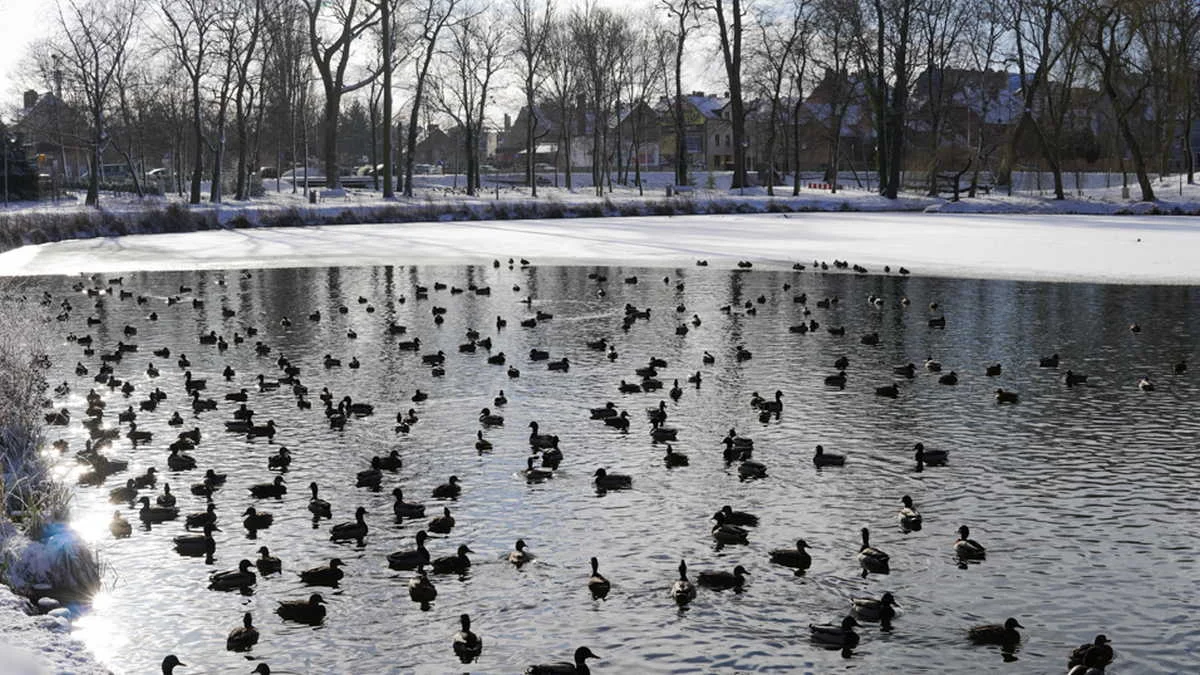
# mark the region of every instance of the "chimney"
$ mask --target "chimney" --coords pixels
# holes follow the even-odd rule
[[[36,104],[38,100],[38,93],[34,90],[30,89],[25,91],[23,95],[23,100],[24,110],[27,111],[31,110]]]
[[[506,133],[510,131],[511,125],[511,118],[509,114],[505,113],[503,117],[503,128]]]

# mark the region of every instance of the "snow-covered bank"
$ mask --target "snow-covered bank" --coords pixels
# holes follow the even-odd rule
[[[55,610],[51,614],[31,615],[27,613],[28,601],[12,593],[7,587],[0,585],[0,671],[10,675],[47,675],[51,673],[69,675],[103,674],[110,672],[95,660],[80,642],[70,635],[70,624],[66,617],[67,609]]]
[[[526,257],[540,264],[616,264],[650,266],[690,266],[703,257],[718,266],[745,259],[767,267],[790,268],[794,262],[842,259],[881,273],[884,265],[907,267],[916,274],[959,277],[1139,283],[1190,284],[1200,280],[1200,219],[1192,217],[872,213],[788,213],[772,214],[413,223],[293,228],[258,228],[79,240],[24,247],[0,254],[0,275],[29,275],[156,270],[394,264],[490,263],[494,258]]]

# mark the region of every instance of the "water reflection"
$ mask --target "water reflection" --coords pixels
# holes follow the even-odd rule
[[[61,325],[63,335],[92,336],[92,357],[64,338],[51,381],[71,384],[54,406],[70,408],[63,467],[80,474],[72,459],[90,433],[78,423],[90,388],[106,403],[107,458],[130,466],[77,493],[75,525],[98,543],[115,579],[77,631],[116,672],[153,672],[169,651],[216,671],[245,669],[221,642],[246,611],[257,613],[255,657],[292,672],[447,672],[459,662],[448,647],[465,612],[488,647],[477,663],[485,671],[508,672],[587,643],[604,657],[590,665],[604,672],[843,669],[842,654],[810,643],[807,627],[848,613],[852,598],[891,592],[905,601],[888,634],[867,625],[851,661],[873,671],[920,671],[935,651],[940,668],[972,668],[982,657],[966,638],[966,626],[1016,615],[1039,647],[1018,653],[1031,671],[1057,670],[1072,648],[1099,631],[1112,635],[1123,660],[1152,670],[1185,671],[1198,636],[1179,619],[1196,609],[1192,487],[1200,477],[1189,455],[1200,436],[1194,380],[1171,366],[1192,355],[1197,328],[1196,289],[967,281],[784,272],[499,266],[299,269],[125,275],[128,296],[72,292],[74,280],[46,279],[41,284],[77,307]],[[108,492],[153,466],[175,487],[181,514],[205,514],[210,496],[218,525],[196,559],[170,554],[184,522],[166,521],[117,541],[107,532],[113,509]],[[209,592],[209,573],[258,559],[263,545],[282,562],[279,574],[256,575],[252,594]],[[744,541],[715,540],[710,514],[726,503],[761,519]],[[682,558],[698,571],[747,572],[737,594],[691,588]],[[140,346],[112,363],[115,376],[134,385],[129,394],[94,381],[102,354],[115,354],[118,342]],[[343,577],[317,602],[302,574],[337,558]],[[454,555],[461,545],[473,551],[470,574],[428,577],[430,560]],[[202,437],[187,450],[199,468],[170,468],[167,449],[185,428]],[[956,533],[963,524],[988,547],[985,560],[957,556]],[[536,544],[538,563],[515,570],[506,557],[519,537]],[[904,535],[896,511],[907,493],[922,517],[922,530]],[[135,446],[115,417],[131,405],[148,439]],[[794,551],[799,538],[812,558],[802,567],[770,563],[773,550]],[[586,564],[600,559],[612,590],[596,603]],[[588,417],[608,401],[629,416],[624,431]],[[331,523],[355,524],[361,506],[367,532],[332,542]],[[281,602],[309,608],[320,630],[296,626]],[[462,480],[452,509],[433,492],[452,475]],[[534,348],[570,362],[565,373],[527,357]],[[887,565],[862,562],[863,527]],[[198,407],[183,382],[187,369],[206,385]],[[950,462],[915,461],[918,441],[928,453],[952,451]],[[631,478],[628,486],[597,483],[598,468]],[[435,377],[421,357],[441,350],[445,373]],[[829,468],[812,459],[818,444],[844,465]],[[754,391],[783,405],[776,411],[748,405]],[[138,406],[156,386],[168,397],[149,410]],[[1058,352],[1063,370],[1038,367],[1038,358]],[[506,418],[503,425],[480,425],[483,407]],[[1020,394],[1017,404],[997,405],[997,388]],[[317,483],[330,515],[311,512]],[[259,497],[248,488],[277,484],[290,489]],[[665,363],[651,376],[637,374],[653,357]],[[1066,387],[1066,368],[1089,379]],[[1157,383],[1153,392],[1135,385],[1146,374]],[[895,399],[874,394],[897,380]],[[627,322],[626,304],[648,315]],[[244,404],[243,425],[227,426]],[[953,369],[958,385],[937,383]],[[892,371],[912,362],[912,378]],[[666,415],[654,425],[643,409]],[[228,476],[224,487],[202,475]],[[663,384],[646,393],[646,376]]]

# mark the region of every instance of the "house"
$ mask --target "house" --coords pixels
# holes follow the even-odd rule
[[[691,168],[702,170],[728,170],[732,168],[733,158],[732,127],[726,108],[729,102],[728,95],[721,97],[706,94],[702,91],[694,91],[682,97],[684,124],[684,141]],[[674,165],[677,144],[673,100],[663,96],[656,107],[661,119],[661,130],[659,136],[662,163],[665,167]]]
[[[25,140],[28,156],[37,161],[39,173],[50,175],[60,180],[74,181],[85,175],[88,168],[91,150],[88,140],[90,132],[89,126],[84,116],[53,93],[39,94],[34,90],[26,90],[23,97],[23,107],[17,114],[12,129]]]

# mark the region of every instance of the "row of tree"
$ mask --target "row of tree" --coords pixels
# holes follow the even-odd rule
[[[761,169],[788,163],[785,151],[799,153],[803,102],[818,81],[827,85],[822,111],[832,175],[837,175],[843,124],[852,107],[861,100],[875,138],[872,155],[882,195],[895,198],[914,143],[928,144],[924,169],[936,176],[940,144],[957,141],[949,113],[954,97],[977,91],[970,105],[985,122],[996,99],[981,93],[996,70],[1014,74],[1021,112],[1004,123],[1002,142],[978,133],[969,159],[977,167],[998,146],[998,180],[1003,183],[1031,138],[1063,197],[1062,166],[1094,101],[1080,92],[1098,91],[1146,199],[1154,199],[1151,179],[1182,146],[1191,183],[1190,136],[1200,77],[1200,4],[1192,0],[660,0],[640,12],[615,12],[588,1],[566,10],[549,0],[108,0],[56,0],[56,32],[31,50],[34,77],[86,114],[86,138],[78,140],[92,152],[87,204],[99,203],[99,170],[105,152],[117,152],[131,167],[148,149],[169,148],[176,176],[188,175],[190,201],[200,203],[202,180],[210,178],[212,201],[222,201],[222,178],[231,173],[235,199],[246,199],[261,156],[307,158],[315,147],[330,183],[338,182],[340,119],[348,101],[369,110],[371,165],[380,165],[385,196],[397,185],[410,197],[416,147],[423,120],[449,119],[463,131],[468,191],[479,189],[481,140],[498,91],[519,92],[524,109],[525,176],[535,195],[534,162],[543,108],[556,110],[559,147],[570,153],[572,133],[591,134],[592,179],[598,193],[629,177],[640,185],[639,147],[648,124],[639,118],[648,107],[667,100],[676,183],[687,184],[689,164],[684,104],[689,53],[719,54],[729,98],[726,116],[732,132],[734,188],[747,181],[748,110],[755,108]],[[914,140],[913,100],[920,101],[919,141]]]

